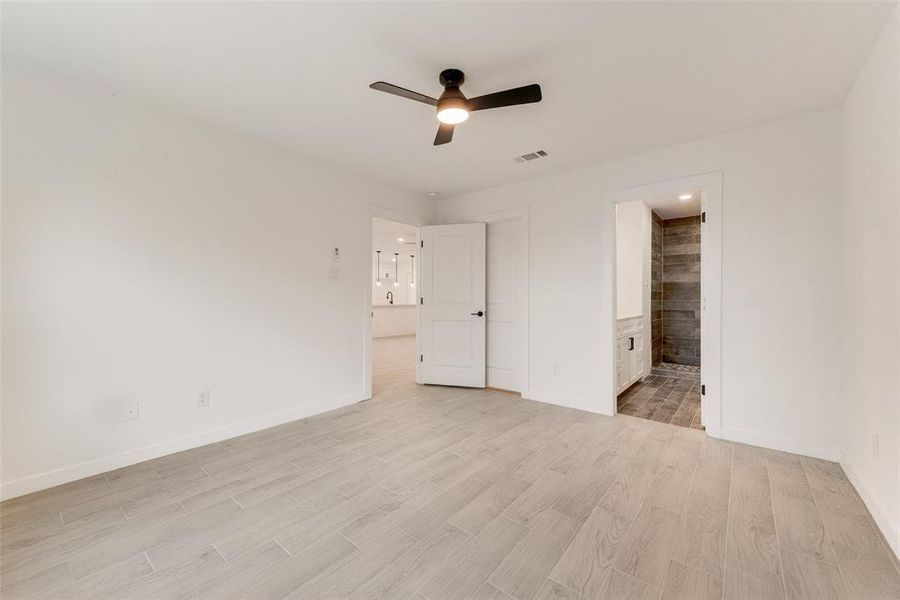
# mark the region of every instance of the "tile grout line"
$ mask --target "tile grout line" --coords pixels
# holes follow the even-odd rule
[[[768,452],[764,450],[766,462],[766,473],[769,486],[769,493],[770,507],[772,510],[773,525],[775,532],[776,542],[778,546],[778,556],[781,574],[779,578],[782,586],[783,597],[787,598],[788,594],[782,550],[782,545],[780,541],[779,529],[774,504],[774,494],[772,489],[772,485],[769,456]]]
[[[635,513],[635,517],[629,522],[629,526],[622,539],[626,542],[628,540],[633,528],[635,523],[638,519],[638,517],[644,509],[646,505],[646,499],[649,494],[649,486],[647,490],[644,494],[639,505],[638,509]],[[644,583],[649,587],[657,589],[654,585],[635,575],[622,571],[624,573]],[[671,564],[671,557],[672,547],[674,547],[674,539],[671,547],[670,547],[667,554],[667,558]],[[684,509],[682,509],[682,514],[678,514],[678,524],[680,525],[681,520],[683,516]],[[617,559],[619,555],[618,553],[622,551],[622,548],[620,547],[616,554],[615,558]],[[693,484],[693,471],[692,473],[691,482],[691,487]],[[614,560],[612,570],[616,569],[615,562]],[[616,512],[610,511],[613,514],[617,514]],[[617,516],[624,518],[621,514]],[[656,473],[654,473],[654,478],[655,480]],[[668,564],[666,569],[668,572]],[[699,459],[699,453],[698,455],[698,461]],[[689,493],[691,488],[689,487]],[[695,467],[696,470],[696,464]]]
[[[834,564],[837,568],[843,585],[848,594],[850,589],[847,585],[847,580],[837,553],[832,545],[829,534],[826,528],[825,522],[822,518],[822,511],[810,484],[808,476],[802,460],[797,459],[804,477],[803,478],[810,491],[810,495],[816,510],[816,513],[822,525],[823,531],[825,538],[825,542],[831,550],[834,557]]]
[[[731,459],[729,467],[729,492],[726,513],[724,539],[724,551],[722,559],[722,593],[724,598],[726,578],[728,573],[728,538],[730,526],[732,510],[732,505],[734,481],[734,449],[732,446]]]
[[[143,553],[147,561],[151,568],[151,572],[156,572],[157,570],[150,559],[149,555],[146,550]]]
[[[668,395],[665,397],[657,408],[654,412],[647,420],[658,422],[653,419],[662,407],[665,402],[675,393],[676,390],[674,386]]]

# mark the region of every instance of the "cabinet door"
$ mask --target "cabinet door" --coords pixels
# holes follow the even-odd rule
[[[628,337],[617,340],[616,352],[617,362],[617,393],[621,392],[630,385],[631,379],[631,374],[630,343]]]
[[[633,336],[634,344],[633,348],[630,352],[630,374],[632,383],[640,379],[645,375],[644,370],[645,362],[644,357],[645,353],[644,336],[642,333],[637,333]]]

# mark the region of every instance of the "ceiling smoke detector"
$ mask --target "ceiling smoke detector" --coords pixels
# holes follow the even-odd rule
[[[547,152],[543,150],[537,150],[539,151],[532,152],[518,156],[513,158],[514,162],[518,163],[522,163],[535,160],[549,156]]]

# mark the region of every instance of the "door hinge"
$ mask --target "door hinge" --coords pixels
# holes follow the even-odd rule
[[[424,355],[420,354],[420,363],[423,362],[423,356]]]
[[[705,396],[705,390],[706,392],[705,384],[701,384],[701,390],[700,392],[702,396]]]
[[[422,297],[420,297],[420,305],[424,305],[424,298]]]
[[[702,223],[706,223],[706,213],[705,211],[701,213],[701,221]]]
[[[422,241],[424,240],[420,241],[420,248],[424,248],[424,241]]]

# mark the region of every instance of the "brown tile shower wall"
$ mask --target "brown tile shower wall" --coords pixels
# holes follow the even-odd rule
[[[701,228],[699,216],[662,220],[662,362],[700,366],[700,270],[701,266],[700,241]]]
[[[652,366],[656,366],[661,363],[663,354],[662,339],[663,281],[662,280],[663,258],[662,246],[663,242],[663,221],[656,213],[652,211],[651,252],[651,349]]]

